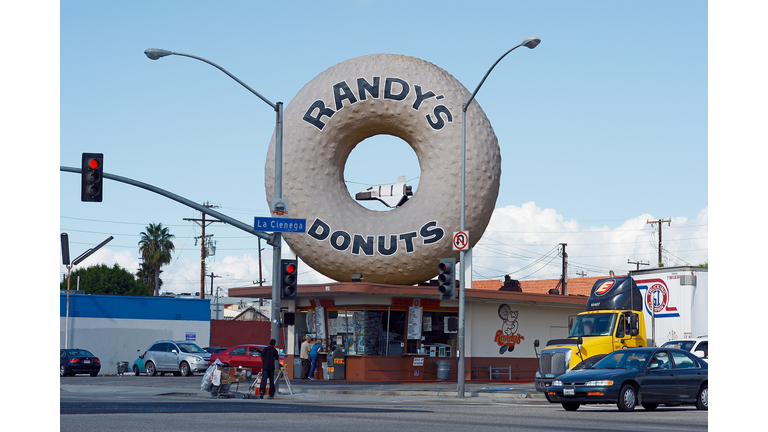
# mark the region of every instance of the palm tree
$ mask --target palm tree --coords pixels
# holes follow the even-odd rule
[[[171,252],[176,248],[171,240],[175,237],[169,231],[167,227],[162,227],[161,223],[156,224],[150,223],[146,228],[146,232],[140,233],[139,250],[141,256],[154,277],[154,286],[155,290],[154,295],[158,297],[160,290],[160,280],[159,276],[161,266],[167,264],[171,261]]]
[[[142,284],[146,286],[149,290],[148,294],[152,296],[154,282],[155,280],[154,275],[154,271],[150,268],[146,262],[142,260],[139,264],[140,265],[136,273],[136,277],[140,280]],[[159,279],[160,288],[163,284],[163,280]],[[160,273],[164,272],[160,269]]]

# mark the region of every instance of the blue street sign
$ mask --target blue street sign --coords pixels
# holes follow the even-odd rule
[[[306,232],[306,219],[279,218],[263,217],[254,217],[254,230],[258,231],[287,232],[302,233]]]

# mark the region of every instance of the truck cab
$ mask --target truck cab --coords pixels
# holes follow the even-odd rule
[[[569,319],[569,336],[565,339],[549,340],[539,356],[539,366],[535,376],[536,389],[546,393],[549,387],[556,377],[574,369],[582,369],[590,366],[614,350],[633,347],[643,347],[647,345],[641,293],[632,277],[616,277],[597,280],[592,288],[586,311]],[[533,345],[538,348],[538,339]]]

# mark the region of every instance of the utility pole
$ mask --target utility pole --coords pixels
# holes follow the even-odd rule
[[[636,270],[639,270],[640,265],[649,265],[649,263],[645,263],[641,262],[643,261],[633,262],[628,259],[628,264],[636,264]]]
[[[647,221],[647,224],[654,224],[658,223],[659,227],[658,246],[658,267],[663,267],[662,258],[662,223],[668,223],[668,226],[671,225],[671,219],[664,220],[660,220],[662,219],[654,221]]]
[[[211,296],[215,295],[214,294],[213,287],[214,278],[218,278],[222,277],[218,275],[214,275],[212,271],[210,275],[207,276],[211,278]]]
[[[565,251],[566,243],[559,243],[562,247],[562,295],[567,295],[567,276],[568,256]]]
[[[200,298],[205,299],[204,290],[205,274],[206,242],[206,237],[205,233],[206,223],[223,222],[220,220],[206,220],[205,216],[206,216],[205,212],[202,212],[202,219],[197,219],[185,218],[182,220],[189,221],[198,222],[202,229],[202,235],[194,238],[201,238],[201,268],[200,291]],[[207,202],[201,206],[209,209],[219,207],[210,204]],[[206,236],[211,238],[212,235]]]

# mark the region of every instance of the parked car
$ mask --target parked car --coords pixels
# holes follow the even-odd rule
[[[145,373],[146,373],[146,370],[144,366],[143,354],[142,354],[138,356],[138,357],[134,362],[132,366],[132,370],[133,370],[135,376],[140,376],[140,374]]]
[[[660,404],[673,405],[693,404],[700,410],[708,410],[708,364],[690,353],[676,348],[658,347],[654,348],[631,348],[614,351],[588,369],[567,372],[554,380],[547,392],[551,403],[561,403],[565,410],[574,411],[584,404],[616,404],[620,411],[632,411],[638,403],[648,410],[655,410]]]
[[[708,336],[704,336],[692,339],[679,339],[668,341],[661,346],[665,347],[673,347],[688,351],[704,359],[708,359]]]
[[[204,347],[203,350],[211,354],[217,354],[227,349],[226,347]]]
[[[232,347],[220,353],[211,355],[210,361],[213,362],[217,359],[222,362],[236,367],[239,366],[251,368],[254,375],[259,373],[262,369],[262,363],[261,354],[266,345],[248,344],[243,344]],[[284,355],[280,354],[280,364],[284,366]]]
[[[211,354],[204,351],[199,346],[194,343],[185,341],[157,341],[151,345],[143,355],[143,360],[146,373],[150,376],[155,376],[158,372],[162,375],[167,372],[171,372],[175,376],[186,376],[194,374],[196,372],[204,372],[207,368]]]
[[[60,349],[60,376],[73,376],[77,374],[89,374],[93,377],[97,376],[101,367],[100,359],[85,349]]]

